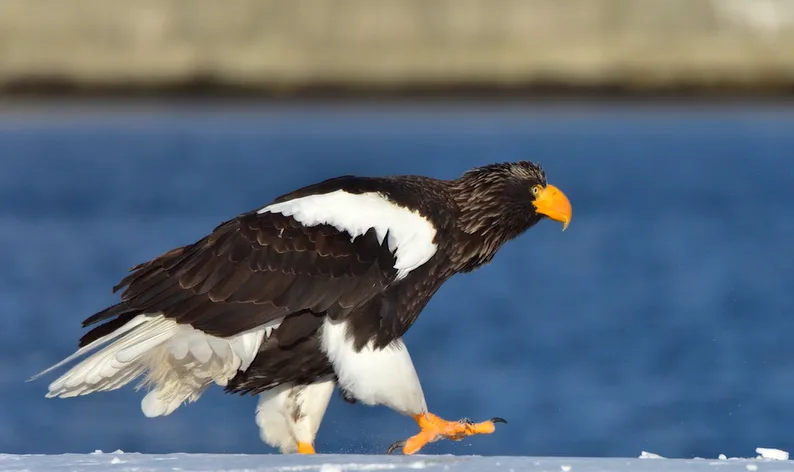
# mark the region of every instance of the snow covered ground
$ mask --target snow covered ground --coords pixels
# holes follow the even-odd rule
[[[781,450],[758,448],[756,458],[728,458],[721,456],[717,459],[665,459],[655,454],[644,452],[637,458],[544,458],[522,457],[440,456],[330,455],[303,456],[293,455],[249,455],[181,454],[155,455],[120,452],[105,453],[50,455],[20,455],[0,454],[0,472],[69,471],[79,472],[97,471],[125,472],[196,471],[294,472],[305,471],[330,472],[357,471],[406,471],[421,470],[480,472],[499,471],[521,472],[525,471],[562,472],[620,472],[625,471],[658,472],[683,471],[689,472],[708,471],[730,472],[734,471],[753,472],[794,471],[794,461],[788,461],[788,453]]]

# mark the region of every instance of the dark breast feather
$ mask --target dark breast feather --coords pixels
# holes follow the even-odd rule
[[[347,316],[351,311],[383,291],[395,278],[394,255],[388,248],[388,238],[379,243],[374,228],[351,241],[349,234],[328,225],[305,227],[292,218],[279,214],[250,212],[220,225],[211,234],[193,244],[172,250],[148,262],[133,267],[130,273],[113,290],[124,289],[120,302],[86,319],[83,326],[110,320],[85,334],[80,341],[80,347],[114,330],[140,313],[159,313],[215,336],[231,336],[287,316],[280,337],[290,343],[308,334],[312,325],[319,326],[319,317],[310,315],[326,315],[335,319]]]

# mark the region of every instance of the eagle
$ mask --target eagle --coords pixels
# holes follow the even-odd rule
[[[64,398],[117,389],[137,379],[148,391],[140,403],[145,417],[167,416],[181,405],[196,401],[212,383],[229,393],[259,395],[255,416],[263,441],[285,453],[315,453],[314,440],[332,394],[338,386],[345,400],[371,405],[383,405],[416,421],[420,432],[405,440],[395,442],[387,451],[414,454],[433,441],[493,433],[502,417],[480,422],[443,419],[429,411],[422,387],[403,337],[435,293],[454,274],[471,271],[490,262],[502,245],[546,218],[568,225],[573,211],[566,195],[547,181],[544,170],[530,160],[483,165],[450,180],[411,175],[385,177],[343,176],[312,184],[275,198],[271,203],[224,222],[198,241],[172,250],[136,266],[112,290],[122,290],[120,301],[83,320],[82,327],[93,327],[80,338],[76,352],[33,378],[82,359],[49,385],[46,396]]]

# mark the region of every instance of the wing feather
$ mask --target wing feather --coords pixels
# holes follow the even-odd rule
[[[214,302],[225,302],[246,283],[253,274],[247,265],[238,265],[233,272],[222,281],[212,288],[208,293],[210,300]]]
[[[130,319],[139,313],[159,313],[217,336],[231,336],[286,316],[300,317],[288,324],[289,334],[285,333],[285,339],[292,343],[318,324],[313,316],[326,314],[341,317],[383,291],[396,277],[395,256],[384,238],[381,244],[374,228],[352,239],[347,232],[325,224],[305,226],[292,217],[276,213],[255,213],[251,212],[220,225],[210,234],[194,244],[175,249],[145,263],[137,265],[113,290],[123,289],[121,302],[86,319],[84,326],[111,319],[83,336],[81,343],[87,344],[118,323],[121,318]]]

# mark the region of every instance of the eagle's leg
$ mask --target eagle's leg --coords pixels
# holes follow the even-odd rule
[[[395,411],[415,419],[421,430],[417,435],[392,445],[387,452],[392,452],[401,447],[404,454],[414,454],[428,443],[442,439],[460,440],[469,435],[493,433],[497,422],[506,422],[499,417],[480,423],[473,423],[469,420],[447,421],[429,413],[420,382],[409,353],[401,338],[394,339],[387,347],[374,347],[371,341],[362,348],[356,348],[355,340],[348,328],[348,321],[334,321],[327,317],[323,327],[321,345],[332,364],[343,394],[367,405],[384,405]]]
[[[307,384],[298,384],[287,382],[260,393],[255,418],[260,430],[260,437],[265,443],[278,448],[282,453],[315,454],[314,441],[331,397],[335,388],[335,383],[332,377],[325,376]]]
[[[479,434],[490,434],[494,432],[496,423],[507,423],[504,419],[496,417],[484,422],[476,423],[464,418],[458,421],[448,421],[430,413],[424,413],[413,416],[422,430],[419,433],[406,440],[396,442],[387,449],[387,455],[402,447],[403,454],[409,455],[416,453],[427,444],[441,439],[460,440],[468,436]]]

